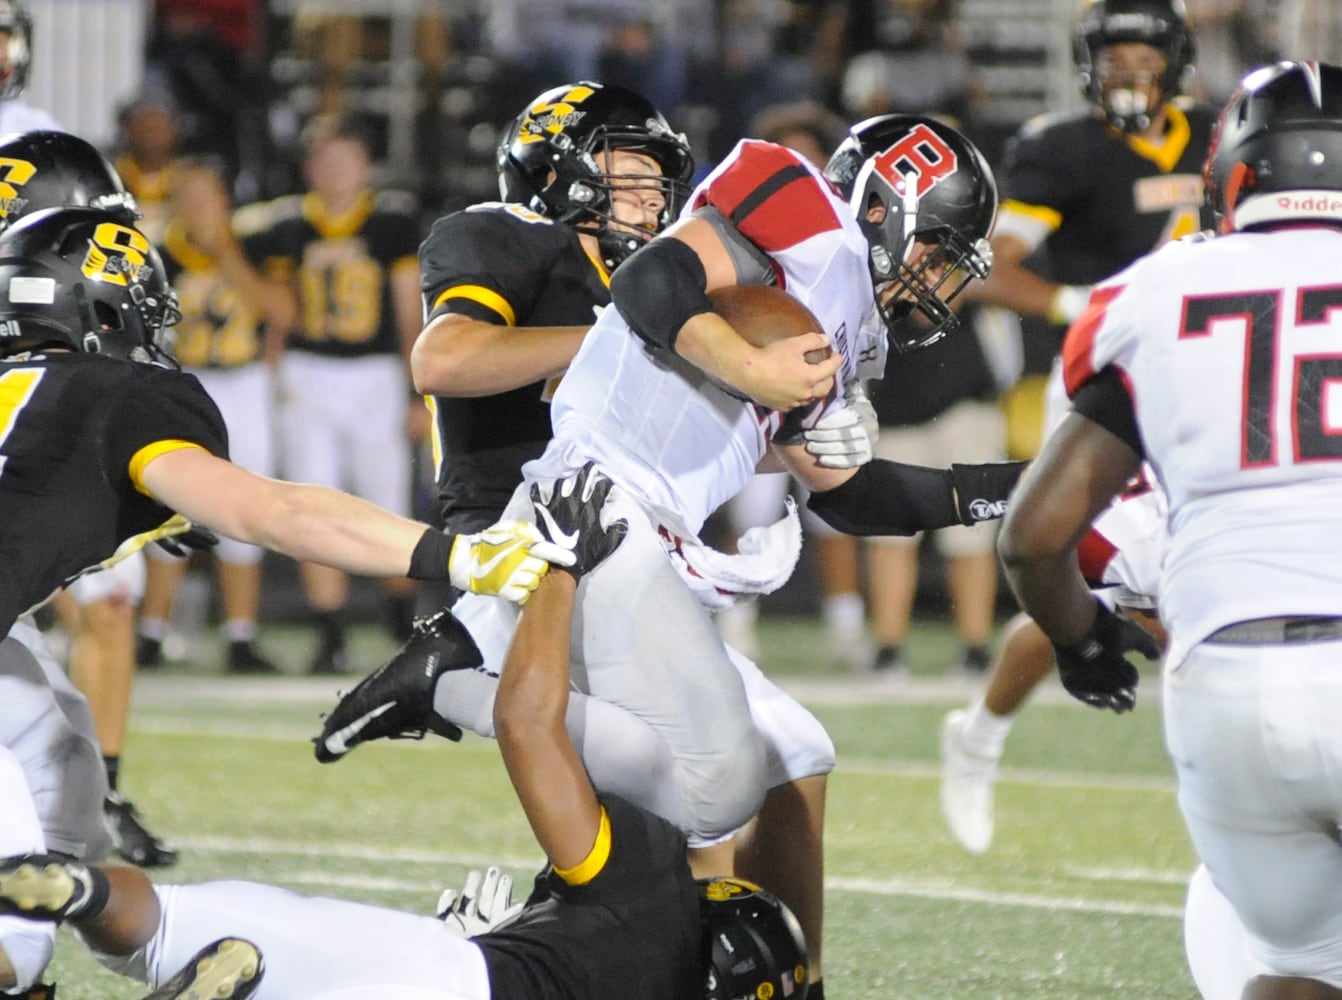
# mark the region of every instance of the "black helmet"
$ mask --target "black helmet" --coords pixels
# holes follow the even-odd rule
[[[1178,94],[1194,60],[1194,42],[1187,26],[1187,16],[1183,0],[1088,0],[1075,26],[1073,41],[1073,55],[1087,101],[1104,111],[1107,120],[1114,127],[1128,133],[1140,133],[1150,126],[1152,118],[1163,104]],[[1165,56],[1166,68],[1158,79],[1160,98],[1156,107],[1147,107],[1129,91],[1106,93],[1097,68],[1103,50],[1109,45],[1130,42],[1144,43],[1157,49]]]
[[[1317,62],[1282,62],[1249,72],[1220,115],[1204,170],[1205,195],[1224,232],[1270,222],[1321,220],[1342,223],[1342,177],[1337,170],[1342,161],[1342,67]]]
[[[5,74],[0,79],[0,100],[12,100],[18,97],[25,89],[29,74],[31,61],[32,20],[24,5],[18,0],[0,0],[0,31],[9,35],[6,45]]]
[[[167,329],[181,318],[175,294],[170,289],[162,260],[147,238],[118,214],[87,207],[49,209],[30,214],[0,235],[0,345],[6,340],[35,344],[56,343],[80,351],[145,362],[170,362],[165,348]]]
[[[611,193],[619,177],[604,172],[597,156],[612,149],[634,149],[658,161],[664,176],[657,184],[667,201],[658,223],[658,232],[676,216],[688,192],[694,164],[685,136],[673,132],[665,119],[650,102],[629,89],[586,81],[546,90],[510,126],[497,152],[502,200],[521,203],[560,223],[581,224],[594,222],[606,267],[613,269],[651,237],[613,229]],[[640,187],[651,186],[648,178],[639,176]]]
[[[0,232],[26,214],[46,208],[88,206],[107,210],[120,215],[125,222],[132,222],[139,217],[138,206],[107,158],[87,141],[65,132],[37,130],[0,137]]]
[[[972,278],[986,278],[992,261],[987,239],[995,220],[998,202],[995,178],[981,151],[955,129],[933,118],[916,115],[883,115],[854,125],[823,171],[848,202],[870,245],[870,267],[882,315],[896,350],[905,351],[933,343],[959,324],[948,305]],[[908,265],[916,241],[935,243],[936,249],[915,266]],[[916,308],[930,324],[930,329],[901,322]],[[881,304],[882,292],[894,281],[899,292]],[[878,206],[886,210],[882,222],[869,221],[869,213]],[[945,265],[942,276],[929,275],[930,268]]]
[[[721,877],[698,879],[701,890],[701,910],[707,943],[708,963],[705,1000],[756,1000],[767,997],[791,1000],[805,1000],[809,987],[809,964],[804,937],[796,918],[780,900],[755,884],[739,878]]]

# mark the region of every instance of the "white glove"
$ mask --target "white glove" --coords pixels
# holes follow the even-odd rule
[[[815,427],[802,432],[805,450],[816,459],[822,467],[839,469],[860,467],[873,459],[873,445],[879,434],[879,423],[873,407],[859,383],[854,382],[847,386],[848,402],[844,408],[833,411],[818,421]]]
[[[445,890],[439,898],[436,914],[451,929],[466,937],[471,937],[491,930],[523,910],[524,902],[512,903],[513,877],[501,873],[499,868],[491,866],[483,874],[478,870],[470,870],[460,893],[453,889]]]
[[[572,566],[575,558],[571,551],[547,541],[534,524],[518,520],[501,522],[474,534],[459,535],[454,541],[449,558],[450,583],[459,590],[473,593],[499,596],[520,605],[526,602],[551,564]]]

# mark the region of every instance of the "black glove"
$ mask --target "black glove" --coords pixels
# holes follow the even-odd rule
[[[219,537],[211,530],[202,526],[193,524],[191,528],[181,533],[158,539],[156,544],[174,556],[180,558],[185,558],[195,551],[207,551],[219,544]]]
[[[572,552],[575,560],[572,566],[553,564],[551,568],[567,572],[579,579],[594,568],[618,547],[628,532],[628,520],[619,519],[604,527],[600,522],[600,516],[613,484],[608,478],[595,470],[594,463],[589,462],[577,473],[550,484],[546,495],[539,484],[533,484],[530,493],[536,515],[536,524],[546,541]]]
[[[1096,601],[1098,611],[1095,621],[1085,636],[1076,643],[1064,646],[1054,644],[1054,651],[1062,684],[1071,695],[1093,707],[1112,710],[1119,714],[1132,710],[1140,673],[1124,654],[1135,650],[1151,661],[1161,654],[1156,640],[1140,626]]]

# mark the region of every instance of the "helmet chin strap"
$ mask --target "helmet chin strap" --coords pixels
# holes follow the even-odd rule
[[[87,353],[101,353],[101,341],[96,329],[97,325],[93,312],[88,302],[85,290],[81,284],[74,284],[71,290],[83,326],[82,350]]]

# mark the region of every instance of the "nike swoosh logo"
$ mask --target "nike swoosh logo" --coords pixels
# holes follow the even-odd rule
[[[552,541],[571,550],[576,547],[579,535],[577,531],[566,533],[560,530],[548,509],[537,501],[532,501],[538,515],[544,522],[547,533]]]
[[[523,540],[518,540],[501,550],[494,557],[471,570],[472,579],[480,580],[486,578],[499,564],[510,556],[525,544]]]
[[[351,748],[349,741],[352,737],[356,737],[370,724],[386,712],[395,707],[395,701],[383,703],[346,726],[324,738],[323,743],[326,750],[334,757],[344,756]]]

